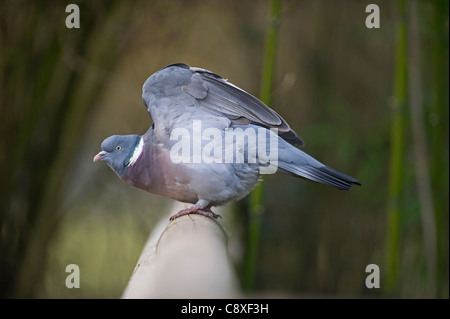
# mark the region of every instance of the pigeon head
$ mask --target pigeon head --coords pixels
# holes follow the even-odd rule
[[[135,163],[141,154],[143,150],[144,143],[142,137],[138,135],[114,135],[104,140],[101,145],[102,151],[95,156],[93,160],[94,162],[103,161],[121,177],[125,174],[127,168]]]

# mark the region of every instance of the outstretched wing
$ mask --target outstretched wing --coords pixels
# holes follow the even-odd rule
[[[210,114],[228,118],[234,125],[254,124],[269,128],[276,128],[280,137],[292,144],[300,146],[304,143],[281,116],[258,99],[214,73],[203,69],[193,67],[180,63],[168,66],[155,73],[145,83],[143,89],[143,99],[152,118],[156,124],[160,120],[166,122],[181,116],[186,112],[194,112],[190,108],[194,107],[200,112],[206,112]]]

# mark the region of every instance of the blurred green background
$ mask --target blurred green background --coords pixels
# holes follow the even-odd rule
[[[306,142],[304,150],[328,165],[359,179],[363,185],[347,192],[283,175],[266,176],[263,193],[265,209],[261,221],[261,235],[250,295],[273,297],[328,297],[449,298],[449,169],[448,82],[449,26],[448,1],[418,1],[415,12],[411,1],[376,1],[381,13],[381,29],[368,29],[365,24],[367,5],[373,1],[284,0],[281,4],[277,30],[276,54],[271,104]],[[67,3],[59,1],[1,1],[0,10],[0,298],[119,298],[125,287],[152,227],[170,210],[173,201],[145,193],[124,183],[105,165],[93,165],[92,160],[104,138],[114,134],[143,134],[152,123],[141,101],[142,84],[151,74],[170,63],[179,62],[212,70],[254,95],[258,95],[262,74],[266,31],[270,25],[270,1],[77,1],[81,14],[81,29],[68,29],[65,25]],[[230,231],[230,255],[234,257],[238,274],[243,282],[248,198],[230,207],[225,227]],[[73,262],[81,268],[81,289],[67,289],[65,267]],[[381,289],[368,289],[365,285],[367,264],[378,264],[381,271]],[[420,107],[414,114],[412,100]]]

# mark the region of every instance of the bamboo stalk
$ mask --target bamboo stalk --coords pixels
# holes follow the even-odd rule
[[[406,56],[407,52],[406,15],[406,5],[405,0],[397,0],[398,14],[396,26],[395,44],[396,42],[395,55],[394,94],[392,105],[391,137],[388,199],[387,222],[386,277],[386,290],[393,292],[398,288],[399,272],[401,225],[400,217],[401,213],[400,199],[403,188],[403,178],[404,150],[405,140],[404,136],[405,124],[405,108],[407,101],[407,69]]]
[[[228,258],[227,247],[227,237],[223,228],[219,223],[211,218],[195,214],[180,217],[169,223],[166,215],[154,229],[149,237],[122,297],[123,299],[138,298],[230,298],[238,297],[237,281],[232,264]]]
[[[247,235],[246,252],[244,263],[244,275],[243,286],[245,290],[251,290],[254,285],[256,274],[257,255],[258,253],[261,229],[262,217],[264,210],[264,202],[263,195],[264,189],[262,181],[254,189],[250,196],[249,211],[249,226]],[[270,21],[266,34],[263,66],[259,97],[261,101],[267,105],[271,105],[273,83],[275,64],[276,46],[278,35],[278,27],[280,15],[281,0],[272,0],[270,10]]]
[[[430,176],[428,170],[428,151],[423,116],[423,101],[421,77],[420,62],[420,40],[418,18],[417,0],[410,0],[408,14],[408,36],[409,56],[408,60],[409,102],[411,118],[411,125],[413,140],[412,144],[414,153],[417,191],[421,209],[425,253],[427,268],[428,293],[432,298],[435,294],[436,264],[436,227],[435,223],[433,195],[431,189]]]

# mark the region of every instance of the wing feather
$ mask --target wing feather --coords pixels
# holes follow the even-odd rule
[[[151,76],[143,85],[143,101],[156,125],[161,130],[166,126],[173,122],[172,120],[179,117],[188,110],[196,116],[191,107],[198,107],[202,114],[207,113],[228,118],[234,125],[253,124],[268,128],[277,128],[279,136],[291,144],[300,146],[304,143],[281,116],[257,98],[214,73],[204,69],[192,67],[182,63],[177,63],[165,67]],[[158,124],[159,120],[165,122]]]
[[[196,68],[190,68],[194,73],[191,80],[187,85],[183,86],[183,90],[198,99],[198,105],[203,108],[215,114],[219,114],[233,120],[240,119],[239,123],[241,124],[243,119],[247,119],[249,123],[259,125],[268,128],[277,128],[279,135],[291,144],[302,146],[304,143],[281,116],[258,99],[252,95],[224,79],[218,75],[207,70]],[[202,99],[197,92],[202,89],[205,89],[206,84],[206,94]]]

